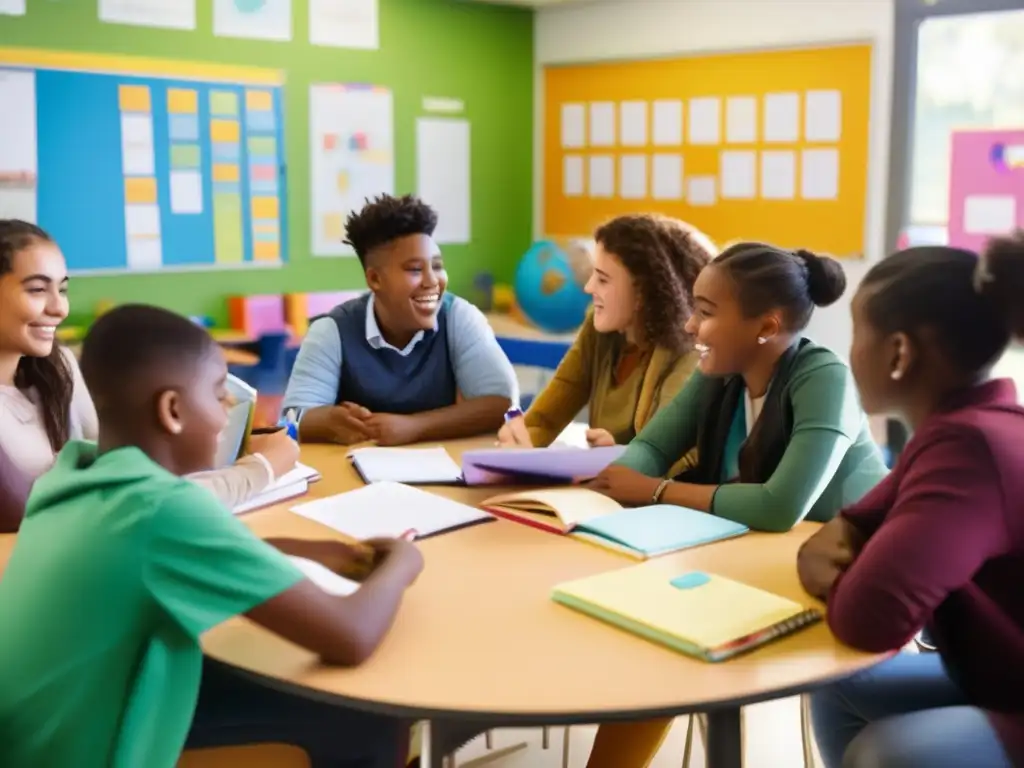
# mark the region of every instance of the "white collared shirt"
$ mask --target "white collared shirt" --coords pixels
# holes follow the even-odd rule
[[[374,349],[390,349],[397,352],[402,356],[408,356],[419,342],[424,338],[425,334],[423,330],[417,331],[407,345],[402,349],[398,349],[386,341],[383,336],[375,316],[374,308],[375,296],[371,293],[366,308],[365,333],[368,344]],[[434,330],[437,331],[437,319],[435,315]]]

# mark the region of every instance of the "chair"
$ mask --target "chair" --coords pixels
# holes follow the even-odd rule
[[[310,768],[311,763],[305,752],[300,748],[284,744],[273,743],[266,744],[191,750],[184,752],[176,768],[236,768],[243,765],[247,768]]]

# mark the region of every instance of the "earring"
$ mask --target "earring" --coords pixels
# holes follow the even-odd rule
[[[891,371],[890,377],[894,381],[899,381],[902,377],[902,371],[898,369]]]
[[[757,343],[760,345],[764,345],[767,341],[768,340],[767,338],[763,336],[759,336],[757,339]]]

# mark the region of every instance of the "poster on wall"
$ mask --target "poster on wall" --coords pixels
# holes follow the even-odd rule
[[[309,39],[312,44],[323,46],[363,49],[379,49],[378,0],[309,0]]]
[[[417,118],[417,195],[438,212],[438,225],[433,238],[440,244],[463,244],[471,241],[470,162],[471,150],[469,121],[462,119],[431,117]]]
[[[99,17],[102,22],[187,30],[196,30],[196,0],[99,0]]]
[[[37,214],[37,117],[35,87],[35,72],[28,70],[0,69],[0,104],[5,105],[5,117],[0,123],[0,219],[19,219],[35,223]]]
[[[972,130],[953,132],[952,138],[948,228],[949,245],[980,252],[990,237],[1005,234],[1024,226],[1024,130]]]
[[[25,15],[26,11],[26,0],[0,0],[0,15]]]
[[[214,35],[221,37],[243,38],[282,41],[289,41],[292,37],[292,8],[291,0],[214,0]]]
[[[350,212],[361,208],[366,199],[383,194],[394,194],[394,137],[392,92],[386,88],[362,84],[313,84],[310,91],[310,131],[312,190],[312,249],[315,256],[335,256],[354,255],[354,251],[342,242],[345,238],[345,221]]]

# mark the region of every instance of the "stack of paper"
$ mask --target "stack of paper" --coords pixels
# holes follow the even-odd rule
[[[249,500],[235,507],[233,513],[241,514],[278,503],[285,500],[303,495],[308,492],[309,483],[320,478],[320,474],[315,469],[298,463],[294,469],[276,480],[276,482]]]

